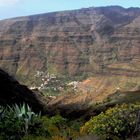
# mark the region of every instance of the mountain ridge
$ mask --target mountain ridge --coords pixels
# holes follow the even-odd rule
[[[79,9],[67,10],[54,11],[50,12],[45,12],[37,14],[26,15],[14,17],[2,19],[0,21],[2,21],[14,19],[22,18],[36,16],[44,15],[53,13],[57,13],[60,12],[58,13],[65,12],[69,12],[82,10],[91,9],[98,9],[103,8],[101,9],[106,8],[116,8],[130,10],[128,9],[139,10],[140,8],[140,7],[127,7],[127,8],[122,6],[116,5],[110,5],[108,6],[101,6],[93,7],[95,6],[90,7],[86,7],[88,8],[84,7]]]

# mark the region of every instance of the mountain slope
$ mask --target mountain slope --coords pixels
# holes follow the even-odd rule
[[[31,84],[35,81],[34,76],[37,71],[41,71],[51,73],[58,75],[61,74],[61,75],[65,74],[74,76],[75,75],[91,74],[110,75],[124,75],[132,77],[140,76],[140,69],[139,65],[140,61],[140,49],[139,45],[140,41],[140,23],[139,25],[140,17],[140,8],[131,8],[125,9],[121,7],[115,6],[111,7],[87,8],[78,10],[58,12],[36,15],[32,16],[15,18],[6,20],[0,21],[0,67],[7,71],[11,74],[15,76],[22,82],[26,82],[26,84]]]
[[[49,99],[45,98],[43,95],[36,91],[32,92],[34,91],[29,90],[26,86],[19,84],[19,82],[12,77],[7,73],[4,71],[0,69],[0,105],[7,106],[7,105],[16,104],[21,104],[26,103],[30,105],[34,111],[40,112],[38,111],[46,112],[47,110],[46,111],[47,102],[49,102]]]

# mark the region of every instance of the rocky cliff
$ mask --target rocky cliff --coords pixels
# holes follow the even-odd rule
[[[78,10],[58,12],[36,15],[32,16],[9,19],[0,21],[0,67],[7,71],[18,78],[23,82],[28,81],[33,82],[36,71],[42,71],[57,74],[79,75],[88,74],[121,75],[131,76],[135,77],[140,75],[140,8],[131,8],[125,9],[121,7],[116,6],[110,7],[88,8]]]

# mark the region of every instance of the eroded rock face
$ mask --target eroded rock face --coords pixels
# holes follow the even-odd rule
[[[7,74],[7,73],[0,69],[0,105],[6,106],[7,105],[16,104],[21,104],[26,103],[30,105],[34,111],[40,111],[44,112],[46,111],[47,99],[48,98],[46,98],[38,92],[34,92],[28,89],[26,86],[19,84],[20,83],[13,78]]]
[[[133,8],[125,9],[121,7],[115,7],[110,7],[90,8],[78,10],[71,11],[57,12],[38,15],[11,19],[0,21],[0,66],[11,74],[16,76],[18,79],[20,76],[20,81],[25,82],[34,80],[33,77],[36,71],[46,71],[50,73],[59,74],[77,75],[78,74],[88,73],[109,74],[115,75],[140,76],[140,67],[138,66],[140,62],[140,45],[140,8]],[[120,67],[124,62],[127,66]]]

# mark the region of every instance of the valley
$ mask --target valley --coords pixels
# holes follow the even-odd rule
[[[140,8],[125,8],[118,6],[109,6],[105,7],[97,7],[83,8],[78,10],[74,10],[55,12],[8,19],[0,20],[0,106],[0,110],[5,111],[6,115],[5,120],[8,116],[9,106],[11,107],[12,115],[16,112],[14,108],[18,108],[19,113],[23,108],[25,109],[22,121],[24,125],[24,114],[27,118],[30,112],[37,120],[29,121],[29,131],[24,131],[24,140],[34,139],[37,135],[53,140],[77,140],[85,136],[93,138],[100,137],[99,140],[108,139],[115,140],[116,137],[121,140],[133,137],[139,138],[139,129],[135,128],[137,122],[140,106]],[[35,128],[37,121],[40,126],[40,135],[37,128],[35,135],[32,126],[32,124]],[[0,125],[0,131],[10,131]],[[123,127],[125,121],[128,126]],[[40,116],[37,114],[40,110],[41,114]],[[22,134],[19,133],[21,140]],[[115,119],[113,117],[115,111]],[[130,119],[126,120],[127,116]],[[109,125],[113,130],[111,131]],[[103,118],[107,120],[105,122]],[[127,129],[132,127],[132,129]]]

